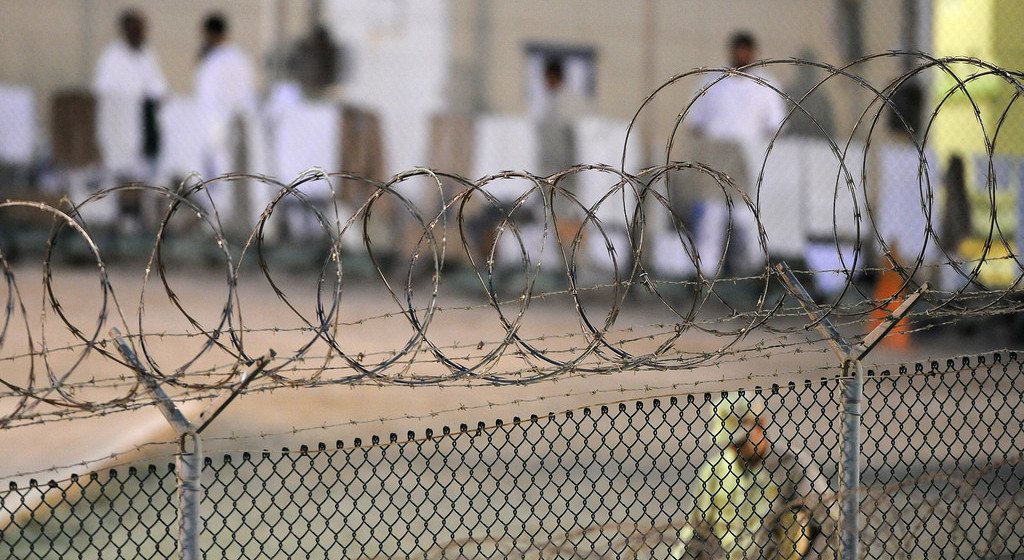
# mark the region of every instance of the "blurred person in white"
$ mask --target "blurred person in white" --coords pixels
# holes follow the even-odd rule
[[[208,180],[233,172],[249,171],[253,150],[260,148],[253,143],[252,136],[258,132],[256,123],[257,97],[254,68],[249,56],[229,39],[228,21],[222,13],[214,12],[205,17],[202,25],[203,43],[195,76],[196,98],[205,120],[202,176]],[[235,198],[228,184],[217,182],[210,186],[209,195],[222,217],[235,218]]]
[[[545,175],[552,175],[563,171],[578,163],[576,128],[578,120],[590,113],[588,103],[584,96],[567,85],[564,62],[561,56],[554,55],[545,59],[543,76],[546,93],[543,103],[535,116],[539,153],[539,172]],[[584,219],[582,210],[568,199],[560,195],[555,197],[555,206],[551,208],[558,225],[557,233],[562,243],[567,244],[572,242]],[[556,185],[577,196],[575,177],[570,175],[559,180]],[[542,217],[542,210],[538,209],[536,213],[538,219]]]
[[[142,14],[134,10],[127,10],[121,14],[118,22],[120,37],[105,48],[96,66],[92,89],[97,98],[97,137],[106,173],[118,184],[134,181],[146,181],[152,179],[155,161],[159,150],[159,132],[157,128],[157,112],[160,100],[166,96],[168,87],[155,53],[146,43],[146,23]],[[139,198],[126,193],[119,200],[122,213],[135,217],[140,213]]]
[[[759,68],[749,66],[756,61],[757,43],[752,34],[742,31],[734,34],[728,42],[730,73],[710,75],[698,91],[708,88],[694,103],[685,119],[694,140],[695,160],[732,177],[737,188],[755,201],[757,177],[769,143],[782,125],[786,114],[783,98],[771,88],[756,80],[770,84],[774,81]],[[734,190],[728,191],[733,203],[731,217],[733,229],[729,232],[730,214],[726,196],[717,185],[695,194],[699,199],[694,206],[696,245],[700,257],[702,273],[712,279],[726,248],[726,234],[730,232],[728,246],[739,253],[726,263],[733,274],[741,275],[754,272],[763,264],[758,239],[757,223],[752,212]],[[733,69],[757,78],[730,74]]]
[[[829,487],[807,453],[774,445],[767,435],[769,419],[760,400],[749,400],[734,393],[717,405],[711,427],[718,453],[711,453],[700,468],[692,491],[695,498],[685,526],[679,531],[679,541],[671,548],[671,557],[707,560],[736,560],[754,558],[796,560],[820,559],[830,555],[821,529],[828,513],[819,500]]]
[[[547,95],[537,115],[538,134],[540,145],[540,158],[541,172],[545,174],[553,174],[564,170],[577,163],[575,153],[576,143],[574,128],[576,121],[588,113],[588,104],[584,97],[566,85],[564,64],[560,57],[552,56],[545,61],[544,72],[544,79]]]

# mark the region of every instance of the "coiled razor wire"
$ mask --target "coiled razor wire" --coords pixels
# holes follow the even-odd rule
[[[912,319],[951,325],[970,316],[1013,313],[1022,307],[1016,291],[1024,273],[1005,212],[997,213],[999,139],[1018,116],[1013,110],[1022,92],[1022,74],[967,57],[936,58],[922,53],[886,53],[841,66],[798,60],[770,60],[739,69],[701,68],[670,78],[642,102],[624,135],[623,157],[618,166],[595,163],[575,166],[546,177],[523,171],[504,171],[474,180],[442,171],[412,168],[383,182],[349,173],[311,169],[288,183],[263,175],[233,174],[206,180],[193,174],[175,188],[134,184],[99,191],[76,205],[9,200],[0,204],[0,212],[37,213],[53,221],[43,257],[44,302],[38,319],[31,317],[21,295],[19,269],[0,251],[6,294],[0,346],[0,367],[0,428],[67,414],[88,415],[148,403],[135,375],[109,342],[109,328],[117,326],[137,348],[145,368],[163,384],[193,394],[237,384],[240,372],[269,349],[246,341],[269,330],[245,325],[243,309],[262,302],[247,300],[237,286],[253,264],[300,326],[287,330],[304,341],[276,358],[254,390],[328,383],[437,384],[521,384],[581,373],[687,369],[719,363],[735,354],[795,351],[817,341],[790,299],[774,296],[772,236],[764,226],[765,178],[789,121],[808,118],[828,147],[837,170],[832,189],[832,241],[841,266],[832,272],[845,277],[843,288],[824,304],[825,316],[841,325],[859,327],[931,276],[952,272],[955,288],[930,291]],[[699,162],[674,159],[693,104],[721,80],[749,80],[781,97],[789,108],[785,123],[769,142],[752,194],[725,172]],[[980,254],[967,259],[939,239],[938,190],[931,180],[934,126],[954,105],[970,107],[984,164],[989,219]],[[119,299],[88,215],[98,205],[130,194],[161,200],[162,216],[152,237],[137,304]],[[881,123],[895,113],[901,140],[916,151],[920,246],[896,248],[879,222],[868,155],[887,132]],[[735,244],[733,219],[748,213],[757,229],[757,259],[764,265],[760,273],[728,278],[725,258],[701,260],[690,217],[680,210],[680,183],[697,176],[715,183],[730,213],[726,245]],[[169,255],[180,238],[203,242],[202,258],[224,268],[224,298],[214,320],[182,298],[172,278]],[[288,234],[299,244],[321,243],[325,249],[317,277],[315,302],[309,308],[290,295],[270,251],[280,230],[297,225],[305,232]],[[64,247],[83,245],[98,274],[99,307],[94,319],[84,323],[67,310],[80,305],[63,298],[52,273]],[[668,131],[662,163],[630,173],[625,156],[632,143],[642,142],[641,125],[657,103],[684,87],[697,93],[681,106]],[[381,316],[342,319],[351,260],[365,257],[398,311]],[[444,344],[430,327],[440,314],[489,308],[502,335],[475,344]],[[864,104],[848,136],[835,137],[805,105],[807,98],[836,87]],[[409,323],[408,339],[389,350],[352,349],[339,334],[342,328],[400,315]],[[920,130],[898,112],[893,95],[902,87],[927,75],[944,88]],[[575,310],[579,331],[534,334],[526,329],[531,304],[545,298],[568,298]],[[243,225],[216,203],[228,192],[259,189],[273,194],[253,224]],[[678,253],[692,265],[693,275],[674,278],[658,271],[654,224],[668,224]],[[146,304],[162,292],[189,326],[181,332],[150,332],[144,319]],[[801,96],[787,93],[760,76],[761,69],[812,69],[821,79]],[[456,309],[439,304],[446,279],[459,267],[470,272],[475,287],[462,293],[469,302]],[[657,302],[672,319],[623,325],[620,311],[640,300]],[[890,295],[877,298],[857,282],[859,273],[899,273],[902,287]],[[971,95],[975,88],[995,82],[1005,90],[1006,103],[993,116]],[[574,181],[584,174],[598,174],[609,187],[593,202],[574,190]],[[79,381],[75,374],[93,358],[110,364],[110,376]],[[170,364],[153,345],[179,337],[192,343]],[[985,284],[982,272],[992,266],[1013,267],[1012,280],[1001,286]],[[878,85],[864,75],[908,61],[910,67]],[[689,334],[718,336],[715,348],[688,349]],[[753,302],[741,303],[727,288],[740,282],[753,287]],[[593,280],[594,248],[610,266]],[[89,388],[116,389],[117,397],[90,397]],[[66,346],[55,345],[47,335],[59,331],[72,338]],[[53,359],[56,352],[75,354],[70,363]],[[556,348],[546,343],[561,338],[565,344]]]

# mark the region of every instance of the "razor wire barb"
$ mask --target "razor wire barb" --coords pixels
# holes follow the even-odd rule
[[[925,295],[925,303],[910,318],[912,332],[933,329],[977,317],[1014,314],[1023,306],[1016,290],[1024,274],[1004,212],[997,212],[999,139],[1022,92],[1022,75],[970,57],[937,58],[921,53],[885,53],[840,66],[800,60],[766,60],[742,69],[702,68],[672,77],[645,99],[626,129],[620,165],[582,164],[546,177],[523,171],[502,171],[476,180],[433,169],[410,169],[383,182],[349,173],[312,169],[288,183],[272,177],[237,173],[207,180],[193,174],[175,188],[132,184],[97,192],[75,205],[12,200],[0,203],[0,211],[38,214],[52,222],[45,244],[41,282],[45,296],[36,321],[21,295],[23,270],[0,251],[6,298],[0,342],[0,428],[114,412],[151,404],[106,334],[112,326],[121,329],[157,380],[190,400],[236,383],[240,372],[266,351],[266,334],[297,339],[247,391],[329,384],[468,385],[525,384],[567,376],[688,369],[775,354],[820,352],[824,345],[774,277],[773,230],[763,209],[770,197],[773,159],[785,137],[786,124],[772,136],[751,193],[726,173],[699,162],[676,159],[691,106],[722,80],[748,80],[781,96],[788,106],[787,123],[798,116],[810,119],[832,160],[831,245],[839,268],[799,272],[841,276],[842,286],[825,306],[825,316],[856,338],[873,315],[935,275],[949,274],[955,281]],[[980,252],[966,256],[941,241],[932,134],[952,103],[967,104],[976,116],[988,208]],[[110,276],[103,246],[90,223],[91,207],[130,193],[160,201],[161,214],[144,266],[137,305],[128,303]],[[757,227],[760,273],[726,274],[728,249],[713,263],[700,259],[691,220],[681,209],[687,179],[711,180],[730,212],[726,246],[739,244],[733,237],[734,217],[749,213]],[[890,112],[897,116],[900,138],[916,156],[917,195],[910,213],[921,224],[917,245],[894,248],[893,235],[883,227],[869,155],[887,133],[880,124]],[[175,289],[172,255],[183,238],[203,247],[202,258],[223,268],[224,297],[214,318],[203,315]],[[653,106],[681,89],[691,93],[668,130],[662,163],[629,171],[626,155]],[[68,246],[81,246],[95,268],[100,294],[96,316],[84,321],[63,297],[54,275]],[[284,241],[322,247],[312,302],[293,298],[272,251]],[[833,136],[803,104],[809,97],[834,87],[847,92],[864,106],[847,135]],[[901,86],[927,75],[945,88],[919,131],[897,109],[892,96]],[[244,317],[253,267],[298,326],[253,326]],[[478,341],[443,341],[431,326],[443,318],[489,312],[498,334]],[[400,323],[409,335],[391,348],[353,348],[340,334],[346,327]],[[269,201],[252,224],[215,206],[214,191],[269,192]],[[531,306],[556,302],[575,313],[576,330],[537,333],[529,328]],[[373,283],[395,305],[391,311],[349,318],[345,295]],[[761,76],[760,70],[804,68],[820,73],[817,84],[799,95],[789,94]],[[1006,105],[992,118],[972,96],[972,86],[982,80],[999,80],[1009,91]],[[180,331],[147,328],[146,306],[162,294],[185,323]],[[658,270],[665,249],[654,250],[659,237],[689,264],[692,274],[679,276]],[[890,295],[876,298],[859,279],[895,271],[902,285]],[[877,84],[865,77],[880,66],[910,59],[913,67]],[[175,339],[190,345],[172,364],[153,347]],[[1013,272],[1003,285],[986,285],[984,272],[997,266]],[[584,194],[572,185],[584,176],[597,177],[607,188]],[[351,280],[350,263],[364,259],[372,271],[367,282]],[[663,315],[646,323],[623,311],[633,308],[658,309]],[[77,375],[92,359],[110,365],[103,375]],[[453,289],[454,277],[470,280]],[[705,337],[695,348],[691,336]]]

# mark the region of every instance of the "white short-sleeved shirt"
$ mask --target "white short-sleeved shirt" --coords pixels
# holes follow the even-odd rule
[[[253,67],[248,56],[237,45],[225,43],[213,47],[202,59],[196,73],[195,82],[197,101],[208,116],[212,143],[216,146],[224,139],[232,118],[240,114],[255,111],[256,97]]]
[[[718,80],[721,75],[714,75],[704,82],[701,89],[710,85],[706,93],[696,100],[686,121],[691,128],[716,140],[730,140],[742,142],[754,139],[766,142],[778,131],[785,117],[785,106],[782,97],[769,86],[743,75],[727,75]],[[772,80],[767,76],[752,69],[745,72],[771,84]]]
[[[786,115],[785,99],[769,86],[745,75],[728,75],[716,74],[709,77],[701,86],[709,88],[694,103],[684,122],[694,131],[716,141],[733,143],[741,149],[746,167],[745,173],[749,181],[754,181],[758,175],[769,143],[781,127]],[[772,80],[764,74],[751,69],[744,72],[770,84]],[[754,194],[754,184],[739,185],[750,194]]]
[[[143,137],[142,124],[142,101],[147,98],[159,99],[166,95],[168,87],[155,54],[147,45],[135,50],[122,39],[114,42],[105,49],[98,62],[93,81],[93,91],[98,100],[97,127],[97,136],[106,166],[113,169],[119,169],[134,164],[141,155]]]

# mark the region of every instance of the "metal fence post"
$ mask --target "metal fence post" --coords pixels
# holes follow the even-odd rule
[[[180,560],[199,560],[201,556],[199,538],[201,527],[201,477],[204,458],[201,439],[197,433],[191,431],[181,437],[177,458],[179,530],[178,549]],[[191,441],[191,449],[188,448]]]
[[[841,534],[840,539],[841,559],[859,559],[860,503],[861,407],[863,392],[863,371],[861,359],[846,360],[843,367],[844,371],[842,417],[840,477],[841,484],[840,525]]]
[[[887,317],[858,344],[850,345],[816,304],[786,263],[782,262],[775,267],[778,274],[813,321],[842,364],[842,404],[840,434],[841,457],[839,466],[840,494],[840,559],[859,559],[860,523],[860,470],[863,381],[862,360],[910,310],[928,288],[927,282],[905,299],[902,304]]]
[[[178,510],[178,556],[180,560],[198,560],[202,557],[200,548],[202,487],[201,480],[204,457],[200,434],[249,383],[259,375],[275,355],[273,350],[253,362],[241,376],[238,382],[224,391],[206,407],[194,423],[188,420],[138,358],[131,346],[126,342],[117,328],[112,328],[111,333],[119,351],[154,398],[155,404],[179,436],[179,451],[176,458]]]

